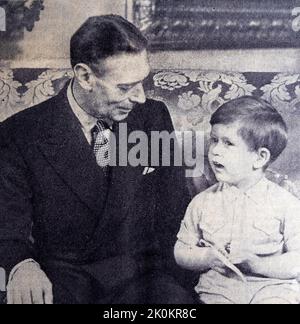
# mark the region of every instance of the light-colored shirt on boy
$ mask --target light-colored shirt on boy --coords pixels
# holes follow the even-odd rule
[[[235,187],[223,183],[219,183],[194,198],[189,207],[182,223],[178,238],[181,242],[189,246],[199,246],[202,239],[222,250],[229,246],[231,255],[239,255],[239,251],[247,250],[261,257],[268,256],[278,256],[286,252],[300,251],[300,201],[278,185],[264,178],[260,182],[245,193]],[[213,270],[200,275],[200,280],[196,290],[203,302],[208,303],[226,302],[231,303],[253,303],[265,298],[280,297],[292,303],[300,303],[300,298],[299,284],[294,280],[283,280],[264,278],[246,274],[247,284],[244,283],[230,271],[226,276]],[[291,263],[286,267],[294,267]]]

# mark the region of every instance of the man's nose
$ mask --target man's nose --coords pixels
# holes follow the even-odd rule
[[[132,91],[130,98],[130,101],[135,102],[133,103],[144,104],[146,101],[146,97],[143,85],[141,84],[137,84]]]

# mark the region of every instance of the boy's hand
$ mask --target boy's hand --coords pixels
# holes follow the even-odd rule
[[[214,248],[208,248],[207,251],[207,262],[209,267],[219,273],[225,275],[227,272],[227,268],[223,262],[219,258],[217,250]]]
[[[233,254],[229,255],[229,258],[232,263],[237,266],[244,273],[255,273],[256,264],[260,259],[258,256],[249,250],[245,249],[240,251],[236,254]]]

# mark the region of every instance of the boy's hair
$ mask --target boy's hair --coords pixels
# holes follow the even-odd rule
[[[70,49],[71,53],[71,64],[73,68],[79,63],[83,63],[87,65],[91,68],[95,68],[99,61],[115,55],[126,53],[139,53],[147,49],[148,42],[137,27],[122,17],[117,15],[104,15],[89,18],[72,37]]]
[[[269,150],[271,155],[270,163],[274,162],[286,148],[288,140],[288,128],[283,118],[275,108],[265,100],[250,96],[244,96],[224,104],[212,115],[210,123],[213,126],[217,124],[227,125],[236,122],[242,123],[239,132],[239,134],[247,144],[251,151],[257,151],[261,148],[265,148]]]

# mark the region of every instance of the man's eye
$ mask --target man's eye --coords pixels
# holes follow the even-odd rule
[[[124,92],[126,92],[130,90],[132,88],[129,86],[119,86],[119,89]]]
[[[218,139],[214,137],[211,137],[210,142],[214,144],[218,143]]]

